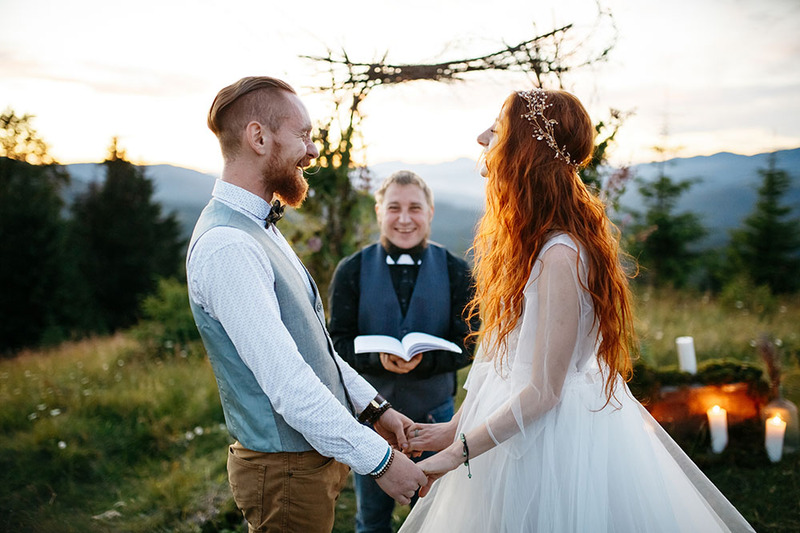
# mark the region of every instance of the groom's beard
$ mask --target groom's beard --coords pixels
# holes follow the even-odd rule
[[[262,172],[262,178],[266,187],[272,189],[274,194],[284,204],[294,208],[299,207],[306,198],[309,186],[299,166],[300,162],[291,162],[282,157],[282,147],[275,143],[273,153]]]

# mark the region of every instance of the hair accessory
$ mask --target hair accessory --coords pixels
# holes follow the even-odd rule
[[[285,206],[282,205],[279,200],[276,199],[273,203],[267,216],[265,220],[265,226],[267,227],[271,224],[276,224],[282,217],[284,212]]]
[[[518,91],[517,94],[526,101],[528,112],[520,116],[526,119],[534,126],[534,132],[533,137],[539,140],[545,140],[550,148],[554,150],[555,154],[554,158],[563,160],[569,165],[577,168],[578,163],[572,161],[569,153],[566,149],[566,145],[559,147],[555,140],[554,131],[554,125],[558,125],[558,120],[547,118],[544,113],[547,108],[554,104],[546,104],[547,92],[540,88],[534,88],[528,91]]]
[[[460,433],[460,439],[462,442],[462,454],[465,459],[464,464],[468,470],[468,478],[472,478],[469,462],[469,451],[464,433]]]

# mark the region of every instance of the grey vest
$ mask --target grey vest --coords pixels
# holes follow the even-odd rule
[[[262,246],[270,260],[275,276],[275,292],[280,306],[281,320],[291,335],[304,359],[337,400],[352,412],[351,403],[342,382],[340,371],[333,357],[334,350],[325,326],[322,302],[313,280],[309,277],[315,293],[313,299],[309,297],[305,284],[296,268],[259,225],[244,215],[216,200],[212,199],[200,215],[190,241],[187,262],[198,239],[211,228],[221,226],[233,227],[249,234]],[[230,434],[246,448],[264,452],[296,452],[312,450],[312,446],[274,410],[271,402],[261,389],[255,377],[239,356],[223,325],[205,312],[199,304],[190,298],[190,305],[215,375],[226,422]],[[269,346],[264,346],[262,357],[282,357],[279,353],[270,352]]]
[[[361,253],[360,290],[358,321],[360,334],[379,334],[402,338],[406,333],[418,331],[445,338],[448,334],[451,317],[451,296],[446,250],[430,242],[424,253],[407,312],[403,318],[386,260],[386,252],[380,244],[374,244],[363,249]],[[397,409],[416,421],[425,421],[426,414],[446,401],[454,395],[454,372],[448,372],[421,379],[412,374],[397,374],[389,373],[363,376]],[[427,357],[436,357],[433,353]]]

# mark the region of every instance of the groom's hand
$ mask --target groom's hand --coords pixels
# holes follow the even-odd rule
[[[403,454],[399,453],[395,453],[393,461],[386,473],[376,480],[380,488],[399,503],[403,505],[409,504],[416,491],[428,484],[428,478],[418,466]]]
[[[406,434],[407,428],[414,424],[412,420],[395,410],[390,408],[373,424],[374,429],[392,446],[397,449],[404,452],[408,445]]]

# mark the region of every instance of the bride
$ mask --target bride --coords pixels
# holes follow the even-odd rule
[[[620,263],[617,233],[601,202],[586,189],[576,171],[592,157],[594,129],[586,110],[571,93],[535,89],[509,95],[496,122],[477,138],[486,151],[482,173],[487,179],[487,205],[474,244],[477,291],[470,309],[482,317],[481,346],[466,383],[467,397],[451,423],[415,424],[406,429],[411,451],[441,451],[419,463],[430,482],[419,491],[422,497],[405,522],[400,532],[674,532],[753,531],[748,523],[680,449],[631,394],[624,380],[632,374],[631,353],[635,342],[628,279]]]

